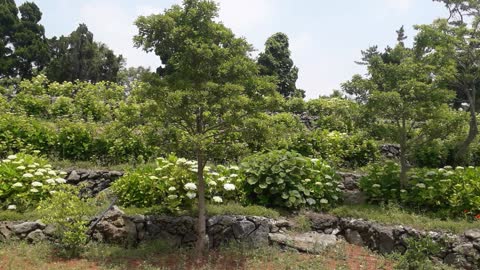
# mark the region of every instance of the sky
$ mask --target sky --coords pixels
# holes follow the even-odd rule
[[[361,51],[375,44],[382,48],[396,43],[396,31],[404,24],[408,38],[407,44],[412,42],[412,38],[415,34],[414,25],[431,23],[434,19],[447,16],[447,11],[440,3],[429,0],[300,0],[216,0],[220,5],[220,20],[237,35],[244,37],[255,47],[257,54],[263,50],[266,39],[274,33],[283,32],[289,36],[292,58],[299,71],[297,87],[306,90],[307,98],[316,98],[320,95],[328,95],[355,74],[365,74],[365,67],[353,63],[361,58]],[[138,16],[159,13],[174,4],[180,4],[181,0],[31,0],[36,3],[44,14],[41,22],[45,27],[47,37],[68,35],[81,23],[85,23],[93,34],[95,40],[105,43],[118,54],[122,54],[127,60],[127,66],[148,66],[155,70],[160,63],[159,58],[152,53],[148,54],[133,47],[132,37],[137,33],[133,22]],[[18,5],[25,0],[17,0]]]

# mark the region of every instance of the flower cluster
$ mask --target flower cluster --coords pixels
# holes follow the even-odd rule
[[[17,210],[24,209],[28,207],[34,207],[39,201],[48,197],[57,191],[61,185],[66,183],[64,177],[67,173],[52,169],[52,167],[47,161],[35,156],[23,154],[10,155],[0,163],[0,182],[4,183],[0,188],[0,203],[9,210]]]

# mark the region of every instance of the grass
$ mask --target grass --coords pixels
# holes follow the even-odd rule
[[[398,207],[392,206],[354,205],[347,206],[341,206],[330,210],[331,214],[341,217],[361,218],[389,225],[402,225],[414,227],[415,229],[428,230],[443,231],[455,233],[463,233],[465,230],[479,228],[480,226],[480,221],[471,222],[466,220],[458,220],[434,218],[406,211]]]
[[[37,211],[30,211],[23,213],[13,211],[9,210],[0,210],[0,221],[32,221],[37,220],[41,218],[41,214]]]
[[[12,270],[47,269],[51,270],[70,269],[96,269],[100,270],[107,269],[119,270],[128,269],[142,269],[146,270],[161,269],[165,270],[170,269],[252,269],[361,269],[369,270],[378,269],[393,269],[394,262],[389,259],[376,255],[362,248],[342,243],[317,255],[299,253],[295,251],[283,251],[277,247],[271,246],[254,249],[245,246],[237,245],[226,246],[218,250],[210,251],[208,255],[201,260],[195,259],[192,251],[188,249],[172,249],[161,242],[150,242],[133,249],[126,249],[121,247],[102,244],[93,244],[88,246],[80,258],[74,259],[65,259],[57,257],[55,248],[45,242],[34,245],[30,245],[23,243],[0,244],[0,270]]]
[[[63,169],[79,169],[102,170],[107,170],[126,171],[130,171],[139,168],[147,167],[150,168],[156,168],[156,164],[155,161],[151,161],[144,164],[123,163],[119,164],[108,165],[102,164],[92,161],[83,161],[61,160],[52,160],[50,164],[56,168]]]
[[[246,206],[236,203],[227,203],[225,204],[207,204],[207,215],[211,216],[220,215],[233,215],[256,216],[260,216],[270,218],[280,218],[280,213],[276,210],[254,205]],[[196,216],[198,212],[195,208],[193,209],[172,214],[173,213],[165,213],[160,209],[155,207],[147,208],[140,208],[130,207],[121,209],[128,215],[143,214],[143,215],[152,214],[160,214],[175,215],[180,216],[185,215]]]

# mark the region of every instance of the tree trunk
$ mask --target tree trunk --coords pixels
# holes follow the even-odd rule
[[[475,139],[479,133],[478,126],[478,122],[476,116],[476,88],[473,84],[471,94],[466,91],[469,99],[470,105],[470,110],[469,108],[470,115],[469,128],[469,132],[467,137],[459,146],[456,152],[454,157],[456,165],[463,165],[466,161],[466,157],[468,149],[470,145]]]
[[[197,161],[198,169],[197,167],[198,205],[198,216],[197,233],[196,252],[197,258],[201,258],[203,256],[206,249],[207,242],[206,225],[206,214],[205,191],[204,171],[205,161],[203,146],[201,141],[196,141],[197,147],[196,153],[197,155]],[[196,121],[196,129],[197,135],[203,134],[203,111],[200,107],[197,112]],[[197,140],[201,140],[202,139],[197,137]]]
[[[406,126],[406,122],[404,118],[402,121],[402,129],[400,133],[400,163],[401,167],[400,176],[400,185],[402,189],[406,188],[408,182],[407,173],[409,168],[407,160],[407,147]]]

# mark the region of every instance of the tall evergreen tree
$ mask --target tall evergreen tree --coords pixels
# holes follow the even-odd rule
[[[62,36],[58,38],[54,37],[49,41],[52,59],[46,71],[48,79],[61,82],[79,80],[96,82],[104,80],[117,82],[118,78],[118,73],[125,61],[121,55],[116,56],[113,51],[104,44],[100,43],[94,41],[93,35],[85,24],[80,24],[78,28],[67,37]]]
[[[15,58],[14,54],[13,39],[14,32],[19,20],[17,16],[18,10],[14,0],[6,0],[1,2],[0,3],[0,78],[2,78],[14,75]]]
[[[304,91],[296,88],[296,82],[298,78],[298,68],[294,64],[292,59],[290,58],[291,54],[289,47],[289,40],[287,35],[283,33],[276,33],[267,39],[265,46],[265,51],[259,55],[258,62],[260,69],[261,75],[274,76],[277,78],[277,91],[287,98],[290,97],[304,97]]]

